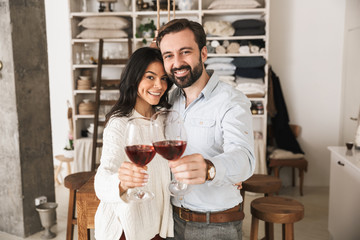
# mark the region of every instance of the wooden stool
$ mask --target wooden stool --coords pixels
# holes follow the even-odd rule
[[[254,174],[254,175],[244,182],[242,184],[241,194],[243,198],[243,202],[242,206],[244,207],[245,193],[245,191],[257,193],[262,193],[266,196],[264,197],[270,196],[279,191],[281,187],[281,180],[278,178],[270,175],[262,174]],[[272,240],[274,236],[274,228],[273,223],[270,223],[266,222],[265,225],[265,235],[267,239]]]
[[[54,178],[55,178],[55,182],[58,182],[56,183],[61,184],[59,180],[58,181],[58,176],[61,170],[63,162],[66,162],[67,164],[67,171],[68,175],[71,174],[71,169],[70,162],[71,162],[75,159],[71,158],[68,158],[63,155],[58,155],[54,157],[56,158],[56,159],[60,161],[60,165],[57,167]]]
[[[304,206],[299,202],[295,200],[289,198],[270,196],[268,197],[263,197],[256,199],[251,202],[251,210],[252,218],[251,227],[250,240],[258,240],[258,231],[259,219],[266,222],[275,223],[282,223],[282,232],[283,240],[294,240],[294,223],[301,220],[304,216]]]
[[[77,224],[77,220],[75,216],[76,194],[77,190],[87,182],[91,177],[95,175],[95,172],[80,172],[72,174],[71,174],[64,178],[64,186],[68,188],[69,188],[70,192],[69,197],[68,216],[67,221],[66,240],[72,240],[73,238],[74,226],[75,225]]]

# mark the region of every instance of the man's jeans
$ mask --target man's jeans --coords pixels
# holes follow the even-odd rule
[[[238,221],[223,223],[210,223],[210,224],[198,222],[187,222],[179,218],[178,214],[174,213],[174,230],[175,238],[166,238],[169,240],[242,240],[242,221]]]

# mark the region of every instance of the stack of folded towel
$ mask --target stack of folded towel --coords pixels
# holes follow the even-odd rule
[[[218,75],[220,80],[225,82],[235,87],[235,77],[234,77],[236,66],[231,62],[235,59],[234,58],[226,57],[216,57],[212,58],[208,58],[205,63],[207,71],[208,70],[214,70],[214,72]]]
[[[262,57],[237,57],[231,62],[236,66],[235,75],[236,90],[237,89],[241,91],[248,96],[255,97],[263,97],[266,92],[266,88],[263,79],[265,75],[264,67],[267,61]]]

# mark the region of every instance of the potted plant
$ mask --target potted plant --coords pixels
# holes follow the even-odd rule
[[[69,158],[73,158],[74,156],[74,148],[73,141],[73,137],[69,132],[68,141],[64,148],[64,157]]]
[[[153,38],[155,37],[155,33],[156,27],[154,23],[154,21],[152,18],[150,21],[150,18],[148,22],[144,24],[140,24],[137,30],[136,37],[138,38],[143,37],[142,43],[143,42],[145,45],[147,42],[146,38]]]

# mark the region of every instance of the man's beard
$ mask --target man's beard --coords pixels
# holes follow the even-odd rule
[[[180,68],[175,68],[171,69],[171,74],[168,74],[171,81],[175,83],[174,84],[180,88],[185,88],[189,87],[195,83],[200,77],[202,75],[203,69],[203,65],[201,59],[200,59],[198,64],[197,64],[192,71],[191,67],[189,65],[185,65],[178,67]],[[189,74],[187,76],[181,77],[176,77],[175,75],[175,71],[178,71],[183,69],[187,69],[189,70]]]

